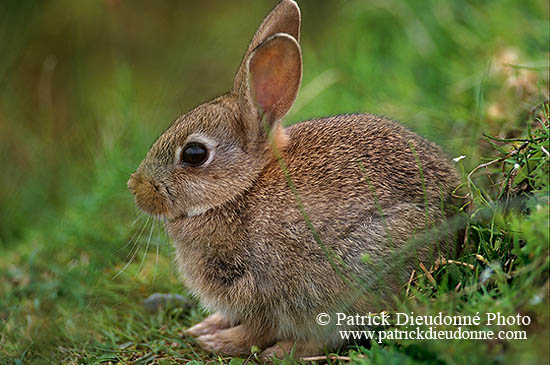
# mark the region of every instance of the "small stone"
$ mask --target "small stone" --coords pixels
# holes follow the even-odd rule
[[[181,295],[177,294],[168,293],[168,294],[159,293],[155,293],[147,297],[143,302],[144,306],[150,311],[154,313],[158,312],[162,308],[188,307],[190,304],[188,299]]]

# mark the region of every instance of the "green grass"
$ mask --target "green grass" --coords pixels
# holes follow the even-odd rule
[[[189,338],[181,337],[181,331],[206,315],[180,284],[167,236],[143,215],[132,225],[138,214],[125,184],[155,138],[182,112],[229,89],[240,57],[257,25],[275,3],[267,1],[197,2],[78,2],[55,0],[48,2],[3,1],[0,9],[0,152],[3,158],[0,180],[0,363],[170,363],[175,361],[228,362],[201,351]],[[467,233],[456,261],[427,268],[434,281],[420,268],[402,294],[410,299],[397,305],[401,312],[471,314],[493,312],[530,315],[527,341],[391,341],[342,349],[339,354],[360,363],[548,363],[549,219],[548,30],[548,3],[544,1],[392,0],[300,1],[303,17],[304,82],[297,102],[285,122],[289,124],[312,117],[348,112],[369,112],[395,118],[420,134],[440,144],[451,157],[467,156],[457,163],[464,184],[458,193],[466,197]],[[183,294],[190,303],[151,314],[141,302],[154,292]]]

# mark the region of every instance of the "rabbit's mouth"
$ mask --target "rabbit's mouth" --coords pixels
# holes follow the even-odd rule
[[[136,204],[141,210],[153,216],[168,218],[169,219],[175,216],[170,209],[173,204],[173,198],[171,195],[169,190],[162,185],[144,178],[138,173],[133,173],[128,182],[128,187],[134,196]]]

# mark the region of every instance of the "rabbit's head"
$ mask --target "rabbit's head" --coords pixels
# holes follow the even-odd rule
[[[285,148],[285,134],[279,123],[294,102],[300,85],[302,72],[301,52],[299,44],[300,12],[293,0],[283,0],[266,18],[256,33],[237,72],[232,90],[227,94],[202,105],[179,117],[155,142],[135,173],[131,175],[128,186],[134,195],[138,206],[147,213],[165,217],[169,219],[199,215],[210,209],[225,203],[249,188],[269,159],[273,148]]]

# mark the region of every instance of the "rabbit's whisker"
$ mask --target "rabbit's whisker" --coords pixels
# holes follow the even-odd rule
[[[145,223],[146,224],[143,224],[139,234],[132,249],[127,257],[131,254],[132,254],[131,258],[127,261],[126,265],[112,278],[114,279],[119,276],[122,272],[124,272],[133,261],[136,255],[139,250],[140,245],[139,241],[145,229],[150,221],[151,217],[148,217]],[[133,250],[133,255],[132,253]]]
[[[125,249],[132,243],[134,239],[137,235],[142,226],[141,224],[138,229],[136,229],[131,238],[121,247],[117,249],[114,253],[117,253]],[[139,213],[135,220],[129,225],[128,229],[129,229],[136,225],[136,224],[140,219],[144,217],[142,211],[139,211]]]
[[[147,224],[148,220],[147,218],[145,221],[143,221],[139,228],[136,231],[131,239],[124,247],[131,246],[129,251],[124,260],[124,261],[128,261],[131,257],[132,253],[138,244],[138,241],[142,231],[144,230]]]
[[[168,242],[168,252],[169,270],[169,282],[171,282],[172,274],[172,269],[171,271],[172,264],[171,255],[171,251],[170,236],[171,235],[167,234]],[[166,217],[163,217],[165,232],[168,233],[167,222]]]
[[[146,242],[145,250],[139,267],[136,273],[136,276],[140,273],[144,263],[149,251],[149,248],[151,240],[155,225],[155,219],[152,219],[151,222],[151,227],[150,232],[148,238]]]
[[[158,264],[159,255],[159,251],[161,243],[161,241],[160,237],[162,228],[161,225],[161,220],[160,218],[155,221],[158,223],[158,229],[156,246],[156,253],[154,270],[152,282],[154,283],[156,276]]]

